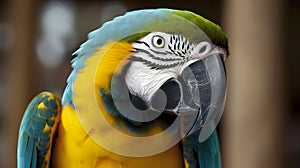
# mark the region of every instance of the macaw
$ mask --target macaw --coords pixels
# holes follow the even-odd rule
[[[27,107],[20,125],[17,152],[17,162],[18,168],[80,167],[95,168],[197,168],[221,168],[221,159],[218,138],[215,128],[222,114],[226,95],[226,74],[224,62],[228,55],[228,41],[226,35],[218,25],[190,11],[161,8],[162,9],[145,9],[128,12],[104,24],[100,28],[89,33],[88,38],[73,55],[72,68],[62,99],[49,92],[43,92],[36,96]]]

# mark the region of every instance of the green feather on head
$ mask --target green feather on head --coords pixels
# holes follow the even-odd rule
[[[162,13],[167,13],[167,17],[159,18],[153,20],[148,24],[136,28],[134,32],[139,32],[122,39],[122,41],[134,42],[134,41],[139,39],[145,36],[151,32],[157,31],[170,33],[181,34],[188,38],[190,41],[197,42],[205,40],[209,40],[217,46],[223,47],[229,54],[228,47],[228,40],[224,32],[220,26],[208,20],[201,16],[189,11],[180,10],[160,9]]]
[[[224,32],[219,25],[216,24],[202,17],[201,16],[189,11],[176,10],[175,9],[173,13],[184,18],[185,18],[190,21],[196,25],[211,39],[212,43],[225,49],[226,49],[227,53],[229,53],[228,41],[227,37]]]

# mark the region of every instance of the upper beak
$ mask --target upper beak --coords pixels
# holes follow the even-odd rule
[[[195,122],[191,128],[184,128],[184,131],[189,135],[201,130],[200,136],[204,141],[210,135],[215,128],[219,121],[223,111],[226,94],[226,74],[225,69],[222,58],[218,54],[214,54],[207,57],[201,60],[195,62],[191,64],[182,71],[181,75],[180,82],[182,86],[182,99],[179,107],[177,112],[179,113],[182,118],[183,122],[183,127],[185,127],[185,122]]]

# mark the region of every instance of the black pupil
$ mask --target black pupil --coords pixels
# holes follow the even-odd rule
[[[162,40],[160,37],[158,40],[157,38],[157,44],[160,45],[161,45],[163,41]]]

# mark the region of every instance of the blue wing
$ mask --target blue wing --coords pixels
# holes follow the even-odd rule
[[[209,138],[203,142],[200,143],[198,139],[200,133],[196,133],[187,137],[182,141],[184,157],[186,168],[221,168],[221,159],[220,150],[217,133],[216,129]]]
[[[48,168],[50,165],[50,161],[51,151],[53,136],[55,134],[57,126],[60,120],[61,106],[60,99],[53,94],[47,92],[43,92],[35,97],[28,106],[23,117],[20,127],[19,133],[17,155],[17,160],[18,168]]]

